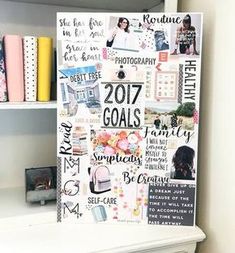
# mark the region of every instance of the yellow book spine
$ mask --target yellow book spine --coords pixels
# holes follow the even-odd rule
[[[38,40],[38,101],[45,102],[49,101],[50,100],[51,82],[52,62],[52,38],[48,37],[39,37]]]

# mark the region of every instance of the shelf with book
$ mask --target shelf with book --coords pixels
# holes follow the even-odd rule
[[[25,202],[25,168],[45,167],[52,164],[56,165],[56,112],[57,104],[56,99],[55,54],[53,53],[53,59],[50,101],[46,102],[0,102],[0,116],[1,120],[0,129],[0,154],[2,154],[0,161],[0,228],[11,227],[18,227],[45,223],[56,222],[56,201],[50,202],[43,206],[39,203],[31,204]],[[49,37],[53,38],[53,52],[55,52],[56,30],[56,13],[67,11],[82,11],[80,8],[51,5],[49,1],[44,4],[39,4],[33,0],[29,3],[18,1],[0,1],[0,35],[1,37],[7,34],[13,34],[21,36]],[[29,74],[32,74],[32,70],[29,70]],[[15,74],[15,68],[12,73]]]
[[[57,107],[57,103],[54,99],[54,101],[44,102],[37,102],[39,101],[33,102],[1,102],[0,105],[0,110],[19,109],[56,109]]]

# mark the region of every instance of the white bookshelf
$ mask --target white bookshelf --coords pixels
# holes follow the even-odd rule
[[[97,224],[95,226],[92,224],[48,224],[50,225],[32,226],[27,228],[4,231],[0,231],[1,250],[5,253],[21,252],[28,253],[34,252],[39,253],[43,252],[47,253],[51,252],[62,253],[68,252],[83,253],[158,253],[195,253],[196,243],[202,241],[205,237],[204,233],[197,227],[178,227],[156,226],[143,226],[130,224],[126,226],[122,224],[117,225]]]
[[[42,102],[22,102],[0,102],[0,152],[1,156],[0,163],[0,231],[8,227],[22,227],[37,224],[56,222],[56,201],[47,203],[43,207],[38,203],[31,204],[25,202],[25,169],[35,167],[44,167],[56,165],[56,111],[57,105],[56,101]],[[39,36],[48,36],[53,37],[54,47],[56,43],[56,12],[61,11],[77,11],[77,8],[58,6],[51,5],[49,0],[43,4],[33,0],[27,3],[19,1],[0,1],[0,36],[7,34],[18,34],[22,36],[28,35]],[[55,84],[56,80],[53,74],[52,94],[54,95],[56,89]]]
[[[15,110],[22,109],[56,109],[57,105],[56,101],[50,101],[48,102],[1,102],[0,105],[0,110],[4,110],[15,109]]]

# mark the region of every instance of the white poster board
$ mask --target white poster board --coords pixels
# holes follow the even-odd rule
[[[65,222],[98,223],[129,223],[191,226],[195,224],[195,210],[197,167],[200,80],[202,25],[202,15],[197,13],[59,13],[57,17],[58,112],[58,221]]]

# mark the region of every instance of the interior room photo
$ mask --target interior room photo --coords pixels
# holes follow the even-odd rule
[[[0,253],[54,252],[103,253],[234,253],[235,222],[233,218],[235,211],[234,157],[233,152],[233,115],[235,87],[232,62],[235,57],[233,24],[235,4],[232,0],[223,1],[213,0],[118,0],[0,0]]]

